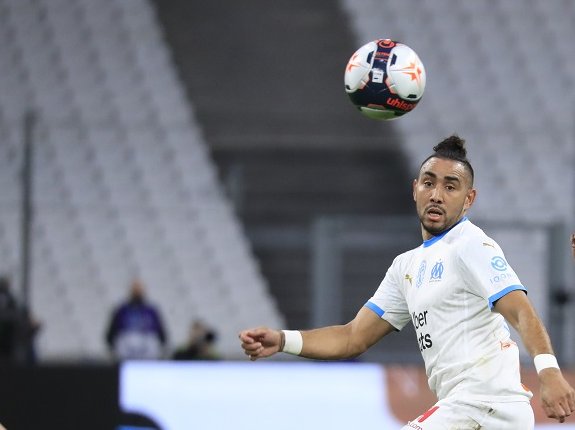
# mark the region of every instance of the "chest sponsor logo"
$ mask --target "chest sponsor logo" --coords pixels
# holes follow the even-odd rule
[[[418,288],[421,286],[425,276],[426,266],[427,264],[425,260],[423,260],[420,265],[418,272],[417,277],[416,287]]]
[[[433,345],[430,333],[425,333],[424,330],[427,331],[425,327],[428,323],[428,312],[429,311],[425,310],[421,312],[413,312],[411,316],[414,328],[415,328],[420,350],[422,352],[427,349],[432,347]]]

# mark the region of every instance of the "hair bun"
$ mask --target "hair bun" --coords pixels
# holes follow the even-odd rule
[[[453,134],[438,144],[433,148],[436,156],[459,160],[465,160],[467,153],[465,146],[465,140],[461,138],[456,134]]]

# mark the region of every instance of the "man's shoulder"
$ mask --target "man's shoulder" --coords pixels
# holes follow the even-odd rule
[[[455,245],[464,247],[470,245],[474,243],[480,243],[487,241],[492,241],[482,229],[470,221],[466,221],[457,226],[456,227],[453,232],[454,234],[448,235],[447,240],[448,241]]]
[[[502,251],[498,243],[480,228],[470,223],[465,230],[462,230],[461,234],[454,242],[453,252],[456,254],[461,261],[474,261],[481,260],[486,258],[490,259],[502,255]]]
[[[396,256],[394,260],[393,259],[392,267],[395,266],[400,266],[406,264],[408,264],[416,255],[421,248],[421,246],[414,248],[406,251]]]

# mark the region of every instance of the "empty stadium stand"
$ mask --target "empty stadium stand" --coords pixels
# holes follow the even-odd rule
[[[33,129],[34,155],[33,183],[34,195],[33,248],[30,293],[32,311],[44,325],[36,341],[40,360],[100,361],[108,358],[103,336],[111,309],[124,298],[131,278],[142,277],[151,300],[159,305],[167,325],[171,349],[185,340],[193,318],[202,318],[217,330],[220,350],[224,357],[237,355],[236,334],[241,328],[261,322],[279,327],[283,321],[234,212],[218,182],[216,169],[187,99],[183,93],[150,4],[144,1],[6,1],[0,2],[1,16],[0,28],[6,38],[0,53],[2,97],[0,108],[3,193],[0,202],[2,270],[10,274],[17,288],[20,278],[20,240],[21,172],[25,114],[32,110],[36,117]]]

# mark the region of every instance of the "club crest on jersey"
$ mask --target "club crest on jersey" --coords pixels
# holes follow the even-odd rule
[[[442,276],[444,268],[443,263],[440,259],[438,262],[436,262],[431,271],[430,278],[430,282],[435,281],[441,281]]]
[[[418,271],[417,278],[416,287],[419,288],[420,288],[425,276],[426,266],[426,262],[424,259],[421,263],[421,264]]]

